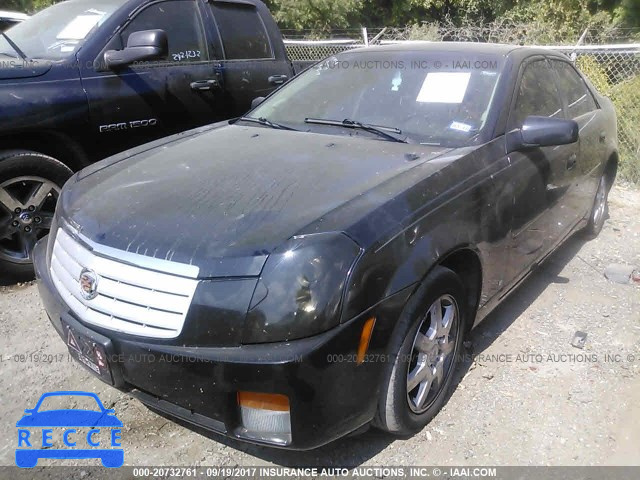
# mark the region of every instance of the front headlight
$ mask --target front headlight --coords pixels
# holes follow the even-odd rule
[[[269,256],[255,290],[248,314],[243,339],[243,343],[259,343],[290,340],[310,336],[330,329],[338,324],[342,297],[348,275],[360,252],[360,247],[343,233],[322,233],[293,238]]]

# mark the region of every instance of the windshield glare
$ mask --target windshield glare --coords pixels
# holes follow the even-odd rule
[[[16,25],[6,32],[14,43],[31,59],[61,60],[74,54],[80,47],[91,32],[102,23],[119,7],[124,4],[126,0],[69,0],[54,5],[37,13],[32,17]],[[0,36],[0,55],[17,57],[17,54],[4,38]]]
[[[464,57],[457,53],[418,51],[368,51],[343,54],[330,58],[311,68],[277,92],[251,113],[251,117],[262,118],[302,130],[338,134],[354,134],[347,128],[306,124],[305,118],[340,120],[347,119],[378,126],[399,128],[404,136],[419,143],[456,147],[472,144],[486,123],[498,80],[502,62],[499,56],[474,54]]]

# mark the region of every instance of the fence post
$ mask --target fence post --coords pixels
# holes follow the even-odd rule
[[[366,27],[362,27],[362,33],[364,45],[366,47],[370,46],[369,45],[368,34],[367,29]]]

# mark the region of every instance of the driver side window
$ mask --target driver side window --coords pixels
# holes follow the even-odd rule
[[[563,109],[556,85],[556,79],[547,60],[540,60],[531,63],[526,66],[519,84],[515,106],[509,121],[510,128],[517,128],[521,127],[526,117],[531,115],[551,117],[559,118],[563,118]]]
[[[129,35],[133,32],[158,29],[164,30],[168,39],[168,54],[166,58],[159,59],[174,63],[182,63],[202,61],[208,60],[208,54],[205,34],[197,5],[195,0],[171,0],[163,2],[155,3],[147,7],[135,16],[133,20],[121,31],[122,44],[126,46]]]

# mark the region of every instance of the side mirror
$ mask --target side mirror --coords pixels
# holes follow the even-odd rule
[[[538,147],[562,145],[578,142],[579,130],[578,124],[573,120],[569,120],[540,116],[527,116],[521,129],[511,131],[507,135],[507,146],[509,152],[519,150]]]
[[[252,100],[251,105],[251,109],[253,109],[260,105],[266,98],[261,96],[262,97],[257,97]]]
[[[166,33],[162,30],[145,30],[131,33],[127,41],[127,46],[122,50],[109,50],[104,53],[104,61],[107,68],[112,69],[127,66],[135,62],[142,61],[159,59],[165,57],[168,53],[168,41]]]

